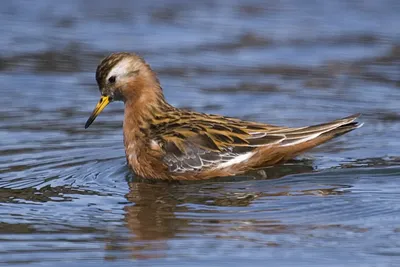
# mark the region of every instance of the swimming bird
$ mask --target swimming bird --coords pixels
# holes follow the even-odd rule
[[[102,60],[96,69],[96,79],[101,95],[100,100],[86,123],[85,128],[89,127],[102,110],[112,101],[123,101],[125,106],[123,126],[125,153],[128,166],[139,176],[148,179],[177,180],[198,180],[216,177],[237,175],[252,170],[282,163],[309,149],[362,126],[356,120],[359,114],[318,125],[294,128],[266,124],[241,120],[240,119],[179,109],[169,104],[164,97],[162,88],[156,74],[143,58],[133,53],[121,52],[111,54]]]

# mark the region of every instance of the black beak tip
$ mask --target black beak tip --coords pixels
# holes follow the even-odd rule
[[[84,127],[85,127],[86,130],[91,124],[93,122],[90,120],[88,120],[85,125]]]

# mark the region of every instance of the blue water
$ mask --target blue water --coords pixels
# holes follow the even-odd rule
[[[158,266],[235,266],[240,265],[271,266],[400,266],[400,89],[400,6],[397,1],[270,1],[151,1],[23,1],[5,1],[0,8],[0,186],[0,264],[15,266]],[[112,51],[133,51],[142,55],[159,75],[167,99],[172,105],[280,125],[299,126],[328,121],[355,113],[362,113],[363,127],[304,154],[291,163],[238,177],[225,178],[195,183],[171,184],[138,182],[126,166],[122,137],[123,104],[111,104],[86,131],[83,126],[99,97],[93,74],[100,59]]]

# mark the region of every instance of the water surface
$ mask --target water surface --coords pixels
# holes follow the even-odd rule
[[[98,266],[100,261],[105,266],[157,265],[224,266],[253,264],[257,266],[391,266],[399,264],[400,250],[400,83],[399,4],[395,1],[324,1],[316,3],[312,1],[217,1],[191,2],[175,0],[146,3],[141,1],[35,1],[34,5],[23,0],[4,2],[0,9],[0,115],[0,264],[15,266]],[[356,113],[362,113],[363,127],[313,150],[285,165],[237,177],[183,184],[149,183],[137,181],[126,166],[122,137],[123,104],[111,104],[86,131],[83,126],[100,96],[93,75],[99,60],[112,51],[135,51],[143,55],[159,74],[167,99],[175,106],[282,125],[297,126],[323,122]]]

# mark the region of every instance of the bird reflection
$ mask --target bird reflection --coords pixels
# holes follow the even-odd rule
[[[313,172],[313,167],[309,164],[294,162],[283,166],[274,167],[251,173],[245,176],[207,181],[203,182],[170,183],[156,182],[158,183],[139,182],[135,181],[129,182],[129,192],[126,197],[130,204],[125,207],[125,218],[126,226],[131,234],[129,241],[125,248],[132,252],[131,256],[138,259],[159,258],[165,257],[171,240],[188,237],[192,234],[197,234],[202,231],[206,233],[221,231],[222,224],[227,224],[227,219],[222,216],[218,219],[218,208],[213,210],[213,216],[200,216],[205,207],[247,207],[256,199],[260,197],[269,197],[291,195],[290,186],[280,191],[266,192],[265,188],[252,185],[252,180],[276,179],[286,175]],[[327,189],[305,190],[294,194],[321,195],[337,194],[336,189],[331,187]],[[288,228],[276,220],[270,221],[265,224],[273,228],[273,232]],[[205,223],[214,225],[205,227],[192,226]],[[234,219],[228,219],[234,223]],[[264,232],[264,228],[259,231]]]

